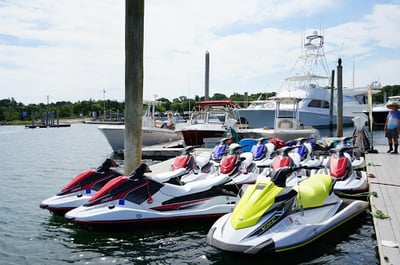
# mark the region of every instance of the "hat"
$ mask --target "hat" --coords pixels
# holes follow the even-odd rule
[[[394,101],[391,101],[387,103],[386,106],[389,110],[390,109],[394,106],[396,106],[396,107],[398,110],[400,106],[398,102]]]

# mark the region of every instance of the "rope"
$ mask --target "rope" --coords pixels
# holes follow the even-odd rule
[[[379,209],[374,205],[372,205],[373,209],[371,212],[371,215],[376,218],[382,219],[386,219],[390,218],[390,216],[381,210]],[[370,192],[370,195],[367,197],[368,201],[369,203],[370,201],[370,196],[378,197],[378,196],[377,192]]]
[[[375,210],[371,211],[371,215],[376,218],[382,219],[386,219],[391,217],[390,216],[382,211],[382,210],[377,209],[374,205],[373,207],[374,209]]]

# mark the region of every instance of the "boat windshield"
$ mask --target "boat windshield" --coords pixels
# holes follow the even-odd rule
[[[206,124],[204,123],[213,124],[224,124],[227,119],[234,119],[234,117],[228,113],[218,112],[200,112],[198,113],[193,113],[191,120],[191,124]]]

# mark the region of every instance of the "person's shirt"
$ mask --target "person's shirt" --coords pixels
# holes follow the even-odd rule
[[[398,125],[400,118],[400,111],[396,110],[397,111],[393,111],[393,110],[389,112],[387,116],[387,126],[386,128],[390,130],[399,128],[398,127]]]
[[[167,126],[169,128],[175,126],[176,122],[175,118],[173,116],[169,118],[168,117]]]

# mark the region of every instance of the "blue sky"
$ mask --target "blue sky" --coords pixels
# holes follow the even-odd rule
[[[145,0],[144,98],[165,97],[171,100],[180,96],[192,97],[204,94],[204,72],[205,52],[210,51],[210,94],[254,93],[278,90],[301,51],[302,38],[316,30],[325,36],[325,50],[329,66],[332,70],[336,68],[338,57],[343,59],[344,85],[350,87],[353,83],[353,61],[355,66],[354,81],[355,86],[365,86],[378,79],[383,85],[400,84],[400,1],[336,0],[251,0],[247,1],[237,0]],[[31,0],[0,0],[0,99],[12,97],[25,104],[46,102],[48,95],[50,102],[65,100],[75,102],[80,100],[103,99],[103,89],[107,99],[123,101],[124,97],[124,1],[108,0]]]

